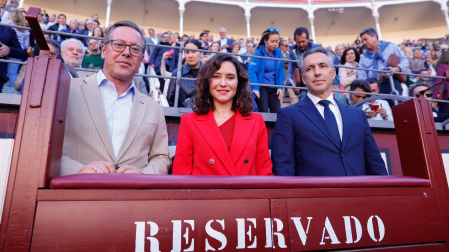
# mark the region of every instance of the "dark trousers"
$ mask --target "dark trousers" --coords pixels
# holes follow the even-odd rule
[[[277,113],[280,109],[280,102],[276,94],[277,90],[276,88],[264,87],[261,86],[259,92],[260,92],[260,96],[258,100],[256,100],[258,107],[258,112],[268,112],[268,108],[269,108],[271,113]]]
[[[390,82],[389,78],[387,78],[380,84],[380,88],[379,93],[387,94],[391,94],[391,90],[392,91]],[[399,95],[402,95],[402,87],[400,82],[394,76],[393,80],[395,89],[399,92]],[[393,107],[395,105],[393,100],[389,99],[386,101],[389,103],[390,107]],[[400,103],[398,100],[398,104]]]
[[[4,83],[7,83],[1,79],[0,80],[0,93],[2,93],[2,88],[3,90]]]
[[[160,83],[160,90],[163,94],[165,83],[165,79],[163,78],[158,78],[158,79]],[[156,72],[156,75],[161,75],[161,74],[160,72]]]

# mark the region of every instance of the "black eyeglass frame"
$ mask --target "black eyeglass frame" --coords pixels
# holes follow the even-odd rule
[[[138,57],[142,56],[144,53],[144,48],[143,48],[136,44],[130,45],[131,44],[127,44],[120,40],[109,40],[103,43],[106,45],[109,43],[111,43],[111,47],[114,51],[118,52],[122,52],[126,50],[126,47],[129,47],[129,51],[131,55]],[[124,44],[126,46],[122,49],[124,50],[118,50],[115,48],[114,47],[114,42],[119,42]],[[136,47],[140,49],[140,53],[139,55],[135,55],[133,52],[132,47]]]

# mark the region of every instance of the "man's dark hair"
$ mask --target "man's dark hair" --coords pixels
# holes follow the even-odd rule
[[[149,28],[148,31],[152,30],[154,33],[155,30],[153,28]]]
[[[425,69],[421,69],[420,72],[421,73],[426,71],[430,71],[430,69],[428,68],[423,68]]]
[[[165,35],[169,35],[169,36],[171,35],[167,32],[164,32],[161,37],[163,37]]]
[[[105,37],[105,42],[109,41],[112,34],[114,30],[118,27],[129,27],[135,30],[141,35],[143,46],[144,49],[146,45],[146,41],[138,26],[134,23],[130,21],[120,21],[115,23],[107,30]]]
[[[361,37],[365,34],[367,34],[372,37],[374,36],[372,35],[376,35],[377,39],[378,37],[378,35],[375,29],[373,28],[368,28],[364,29],[360,34],[360,38]]]
[[[255,48],[255,43],[253,42],[248,42],[245,44],[252,44]]]
[[[371,90],[369,86],[369,82],[365,80],[357,79],[353,81],[350,86],[350,91],[354,91],[355,89],[360,88],[364,90],[366,92],[371,92]]]
[[[56,41],[52,39],[48,39],[46,40],[47,44],[51,45],[56,48],[57,48],[57,49],[59,53],[60,48],[59,43]]]
[[[201,38],[202,37],[205,35],[209,34],[205,32],[202,32],[199,37]]]
[[[59,20],[59,17],[63,16],[64,17],[67,19],[66,15],[64,14],[59,14],[58,17]]]
[[[373,83],[375,83],[380,87],[379,81],[375,78],[369,78],[365,80],[370,84]]]
[[[309,32],[307,28],[305,27],[298,27],[294,32],[294,38],[296,42],[296,36],[299,35],[297,36],[304,34],[304,33],[306,34],[306,38],[309,39]]]

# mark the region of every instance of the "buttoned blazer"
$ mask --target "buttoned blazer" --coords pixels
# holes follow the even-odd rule
[[[227,40],[226,44],[230,47],[226,48],[228,53],[232,53],[231,47],[234,42],[234,40],[229,38],[226,38]],[[223,45],[221,44],[221,40],[219,40],[217,41],[221,48]]]
[[[173,168],[173,174],[186,175],[272,175],[271,171],[272,165],[269,154],[266,126],[261,115],[256,113],[244,117],[237,111],[235,115],[235,123],[231,147],[229,151],[219,128],[214,118],[211,110],[207,115],[199,115],[195,113],[185,114],[181,116],[181,122],[178,135],[177,146]]]
[[[272,148],[273,174],[278,175],[323,176],[370,175],[387,175],[386,169],[372,134],[364,112],[360,109],[336,101],[341,113],[343,125],[342,143],[337,142],[332,138],[323,118],[311,99],[307,97],[300,102],[282,109],[278,112],[277,119],[272,138]]]
[[[140,168],[145,174],[167,174],[170,163],[168,144],[168,137],[163,110],[159,105],[146,95],[136,90],[133,101],[130,123],[122,145],[116,158],[115,158],[100,91],[95,74],[84,79],[73,78],[71,82],[68,104],[61,168],[61,175],[75,174],[86,165],[97,160],[107,161],[119,166],[130,165]]]

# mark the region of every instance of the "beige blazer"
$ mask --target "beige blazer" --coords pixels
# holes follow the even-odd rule
[[[83,79],[74,77],[71,82],[66,120],[62,160],[61,165],[61,175],[75,174],[86,165],[94,161],[100,160],[107,161],[119,166],[130,165],[138,167],[146,174],[167,174],[171,161],[169,157],[168,142],[168,137],[164,114],[162,108],[148,96],[136,91],[133,101],[130,124],[116,160],[114,154],[103,105],[95,74]]]

